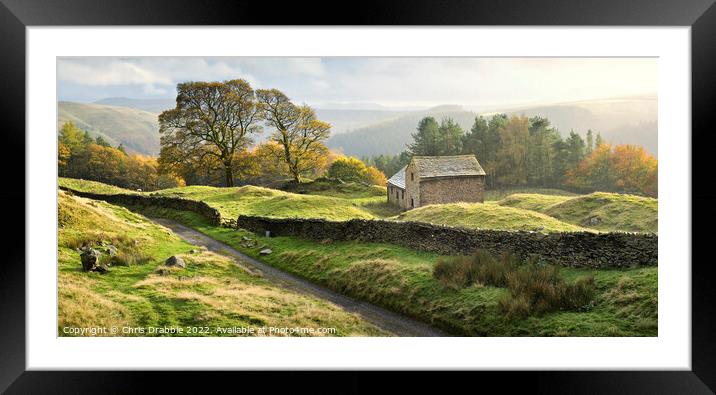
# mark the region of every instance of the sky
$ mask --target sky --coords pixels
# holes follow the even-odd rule
[[[657,93],[658,83],[658,61],[654,58],[397,58],[351,57],[332,58],[178,57],[73,57],[57,59],[58,100],[90,102],[109,97],[123,97],[135,99],[174,99],[176,83],[187,81],[219,81],[241,78],[247,80],[255,88],[278,88],[298,103],[304,103],[320,108],[359,108],[374,104],[392,108],[425,108],[439,105],[456,104],[472,109],[540,104],[546,104]]]

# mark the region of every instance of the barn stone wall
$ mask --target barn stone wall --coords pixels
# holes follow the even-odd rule
[[[404,190],[395,186],[388,184],[387,186],[388,202],[400,206],[401,208],[405,208],[405,194]]]
[[[423,179],[420,180],[420,205],[439,204],[462,202],[477,202],[482,203],[484,200],[484,176],[462,176],[460,177],[442,177]]]
[[[520,231],[475,230],[420,223],[377,220],[329,221],[318,219],[279,219],[249,216],[240,216],[236,222],[237,227],[263,234],[269,230],[273,236],[292,236],[321,241],[331,240],[340,241],[353,240],[367,242],[383,242],[446,255],[468,255],[481,248],[495,254],[511,252],[525,258],[531,257],[562,266],[599,268],[614,267],[657,266],[658,248],[658,236],[653,234],[572,232],[548,234]]]
[[[420,190],[419,173],[413,161],[412,160],[406,168],[405,179],[406,193],[405,206],[404,208],[409,210],[413,208],[420,207]]]

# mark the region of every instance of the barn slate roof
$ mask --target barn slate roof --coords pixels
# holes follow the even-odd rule
[[[474,155],[459,155],[455,156],[414,156],[412,160],[415,164],[420,178],[444,177],[467,176],[477,176],[486,174]]]
[[[407,165],[402,168],[394,175],[390,178],[387,182],[392,185],[402,189],[405,189],[405,173],[407,166]]]

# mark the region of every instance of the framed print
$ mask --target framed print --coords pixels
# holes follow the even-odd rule
[[[267,9],[254,3],[207,7],[191,2],[123,3],[106,9],[82,0],[64,4],[4,1],[2,11],[7,148],[7,208],[25,196],[24,232],[10,230],[7,245],[11,259],[3,270],[2,388],[9,391],[96,392],[116,381],[113,392],[135,392],[145,374],[107,371],[168,370],[158,377],[179,377],[189,370],[237,371],[294,370],[462,370],[504,382],[506,369],[547,391],[710,392],[714,389],[711,267],[698,252],[713,210],[707,150],[712,138],[706,123],[714,102],[713,63],[715,10],[709,1],[585,5],[445,3],[439,11],[427,2],[406,6],[369,4],[334,25],[290,4],[276,20],[264,21]],[[339,377],[367,386],[360,378],[338,373]],[[24,162],[24,179],[15,169]]]

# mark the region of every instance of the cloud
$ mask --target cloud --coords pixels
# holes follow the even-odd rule
[[[256,78],[242,70],[239,66],[227,61],[193,57],[179,58],[157,58],[153,57],[137,58],[119,58],[93,57],[91,58],[59,58],[57,66],[59,82],[88,87],[105,87],[138,86],[142,93],[149,95],[159,95],[166,94],[179,82],[191,80],[221,80],[243,78],[253,84],[258,82]]]
[[[78,59],[70,60],[58,60],[58,77],[60,81],[67,81],[82,85],[97,86],[101,86],[131,84],[171,84],[171,79],[167,76],[141,66],[133,62],[119,60],[115,60],[104,62],[94,60],[86,61]]]
[[[279,88],[294,100],[311,104],[330,102],[353,103],[373,103],[402,106],[427,106],[443,104],[460,104],[468,106],[513,105],[541,102],[553,102],[623,96],[657,91],[658,72],[656,59],[632,58],[402,58],[338,57],[334,58],[238,57],[98,57],[76,58],[58,58],[58,91],[61,97],[101,98],[110,95],[121,95],[140,98],[144,96],[172,96],[176,83],[184,81],[217,81],[239,78],[246,79],[255,88]]]

